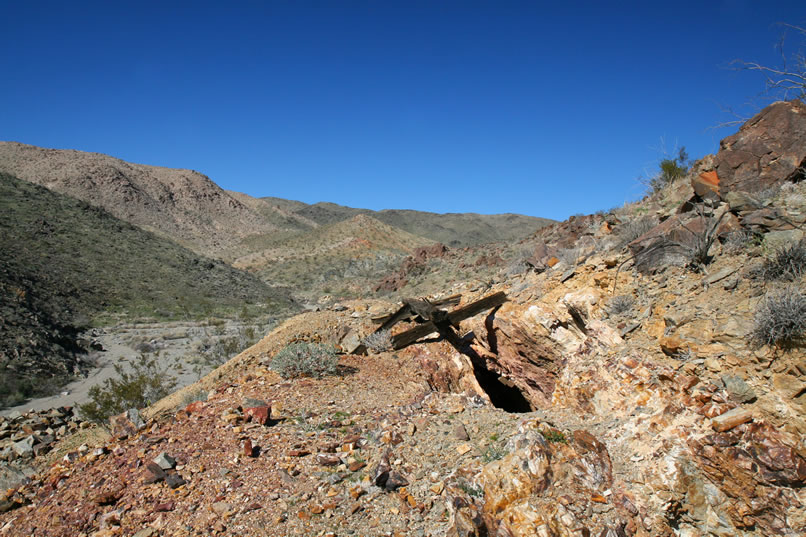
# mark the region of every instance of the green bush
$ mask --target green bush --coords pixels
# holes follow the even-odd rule
[[[337,373],[338,357],[333,346],[321,344],[302,342],[298,342],[287,346],[277,353],[270,364],[270,368],[285,378],[302,377],[306,376],[318,378]]]
[[[657,193],[667,186],[672,184],[687,174],[689,165],[689,157],[684,146],[678,150],[678,154],[674,159],[667,158],[660,161],[659,165],[660,171],[648,181],[652,193]]]
[[[754,325],[751,334],[751,341],[758,345],[774,345],[783,346],[791,343],[796,339],[802,336],[806,328],[806,296],[795,287],[790,287],[767,295],[761,303],[754,318]]]
[[[141,354],[136,362],[132,364],[131,371],[126,371],[120,363],[114,366],[117,378],[106,379],[102,385],[96,385],[89,389],[90,402],[78,406],[80,411],[86,419],[100,423],[106,421],[109,417],[123,412],[131,408],[143,409],[170,394],[176,386],[176,379],[159,368],[156,357],[151,357]]]

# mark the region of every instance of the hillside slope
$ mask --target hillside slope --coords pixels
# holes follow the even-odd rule
[[[271,222],[235,199],[204,175],[194,171],[133,164],[102,154],[77,151],[48,149],[12,142],[0,142],[0,170],[25,180],[71,196],[104,209],[115,217],[176,241],[200,253],[215,256],[242,237],[250,233],[276,230]]]
[[[504,242],[521,239],[540,228],[554,222],[549,219],[513,214],[501,214],[485,215],[473,213],[448,213],[442,214],[410,210],[389,209],[378,211],[348,207],[326,202],[322,202],[311,205],[298,205],[290,207],[294,215],[308,219],[321,225],[333,223],[347,219],[359,214],[368,215],[384,223],[453,247],[461,247],[493,242]]]
[[[222,262],[202,257],[169,241],[118,219],[99,208],[0,172],[0,309],[0,365],[3,369],[3,379],[11,390],[19,378],[36,379],[76,373],[82,367],[75,355],[75,335],[101,316],[179,318],[198,316],[229,310],[238,311],[250,305],[283,310],[290,306],[289,298],[253,276],[237,270]]]
[[[262,278],[278,285],[285,285],[306,298],[317,298],[319,294],[333,292],[337,286],[341,295],[354,295],[365,291],[371,283],[397,266],[401,259],[418,248],[433,245],[432,241],[385,224],[369,216],[357,215],[347,220],[317,227],[305,233],[284,237],[255,236],[247,239],[248,249],[252,253],[236,259],[233,265],[237,268],[256,273]]]

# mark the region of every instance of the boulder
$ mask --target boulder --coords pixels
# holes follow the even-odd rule
[[[691,177],[691,185],[695,192],[700,198],[716,200],[719,199],[719,180],[716,171],[711,170]]]
[[[721,141],[715,169],[719,179],[719,192],[723,200],[730,191],[758,192],[775,185],[781,184],[785,181],[795,181],[803,175],[802,168],[806,163],[806,105],[799,100],[772,103],[744,124],[737,133]]]

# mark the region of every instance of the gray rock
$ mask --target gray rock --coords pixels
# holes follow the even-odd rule
[[[35,454],[33,448],[35,441],[34,437],[31,435],[19,441],[13,443],[12,446],[13,451],[20,457],[31,457]]]
[[[725,199],[729,206],[732,212],[752,211],[761,208],[762,206],[761,202],[749,193],[740,191],[731,191],[726,194]]]
[[[134,425],[137,430],[139,430],[145,427],[145,423],[141,416],[139,412],[136,408],[131,408],[126,411],[126,416],[129,421]]]
[[[345,353],[350,354],[354,353],[361,345],[361,340],[358,334],[355,330],[351,330],[342,340],[340,343],[341,348]]]
[[[162,452],[152,461],[162,469],[165,470],[173,469],[176,465],[176,460],[164,452]]]
[[[749,403],[755,401],[757,397],[752,389],[741,377],[733,375],[723,375],[721,379],[731,399],[734,401],[742,403]]]

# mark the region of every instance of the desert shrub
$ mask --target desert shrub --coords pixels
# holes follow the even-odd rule
[[[619,295],[613,297],[608,301],[607,310],[610,315],[619,315],[629,311],[635,306],[635,298],[631,295]]]
[[[616,232],[617,230],[618,243],[620,247],[624,247],[631,242],[647,233],[657,225],[656,219],[645,216],[643,217],[637,218],[624,223],[617,227]]]
[[[160,368],[156,358],[141,354],[137,360],[132,364],[131,371],[125,370],[121,364],[113,365],[118,378],[106,379],[103,384],[91,387],[89,391],[90,401],[79,406],[80,413],[87,419],[101,423],[111,416],[121,413],[131,408],[142,409],[170,394],[176,386],[176,378]]]
[[[727,233],[724,237],[724,242],[723,246],[726,253],[735,254],[741,253],[754,244],[756,240],[756,238],[752,232],[742,230]]]
[[[791,343],[802,335],[806,327],[806,296],[795,287],[791,286],[769,294],[763,299],[756,313],[751,337],[752,342],[758,345],[786,345]]]
[[[781,280],[792,281],[801,277],[806,271],[806,241],[800,239],[800,241],[785,245],[777,249],[770,258],[766,259],[762,267],[762,276],[767,280]]]
[[[576,266],[578,261],[581,254],[581,249],[576,247],[568,248],[557,250],[557,258],[565,264],[569,266]]]
[[[374,353],[379,353],[388,351],[392,349],[392,340],[390,330],[383,330],[381,331],[372,333],[366,337],[363,341],[364,346],[370,351]]]
[[[338,358],[334,348],[330,345],[302,342],[298,342],[287,346],[277,353],[271,362],[270,368],[285,378],[289,378],[305,376],[320,378],[327,375],[335,374],[337,370]]]
[[[660,161],[658,174],[648,180],[648,186],[653,194],[662,190],[687,174],[689,165],[689,157],[684,147],[681,147],[678,151],[676,158],[666,158]]]

